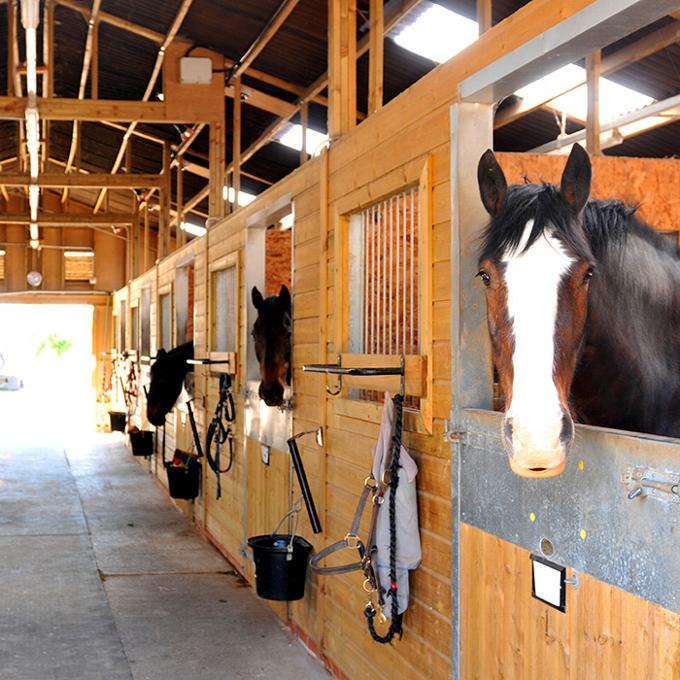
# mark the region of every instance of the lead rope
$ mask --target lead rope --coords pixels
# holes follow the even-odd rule
[[[364,610],[369,632],[374,641],[384,644],[390,643],[397,633],[401,639],[403,633],[402,624],[403,615],[399,613],[397,573],[396,561],[397,547],[396,524],[396,494],[399,481],[399,460],[402,443],[402,425],[403,397],[400,393],[393,398],[394,407],[394,420],[391,440],[392,452],[392,457],[389,470],[390,481],[389,516],[390,540],[390,586],[386,596],[391,598],[391,620],[389,628],[385,635],[381,635],[375,630],[374,620],[377,613],[373,603],[369,600]]]

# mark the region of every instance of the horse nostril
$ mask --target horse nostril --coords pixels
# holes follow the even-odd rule
[[[532,470],[530,471],[537,472],[542,472],[546,470],[546,468],[544,467],[533,467],[528,469]]]
[[[574,427],[572,418],[568,415],[565,414],[562,418],[562,426],[560,434],[560,441],[563,445],[567,445],[573,440],[574,434]]]

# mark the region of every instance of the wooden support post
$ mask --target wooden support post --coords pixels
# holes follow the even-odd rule
[[[127,145],[125,151],[125,173],[132,173],[132,144],[134,138],[130,137]]]
[[[91,87],[90,99],[98,99],[99,83],[99,17],[94,19],[94,23],[92,29],[92,45],[91,68],[91,77],[90,81]]]
[[[384,34],[384,9],[383,0],[370,0],[370,26],[369,69],[368,112],[369,116],[382,108],[383,102],[383,56]]]
[[[135,218],[135,222],[131,226],[133,238],[132,263],[132,275],[134,279],[141,274],[142,255],[140,214],[139,207],[135,196],[133,194],[133,207]]]
[[[300,153],[300,165],[304,164],[308,160],[307,147],[308,114],[308,102],[304,102],[300,110],[300,118],[302,133]]]
[[[170,250],[170,189],[171,185],[170,164],[170,145],[167,141],[163,147],[163,172],[165,181],[160,190],[159,196],[160,200],[159,211],[159,259],[161,259],[169,254]]]
[[[328,128],[330,137],[335,138],[351,130],[356,125],[356,0],[329,0],[328,5],[329,26],[328,45],[328,95],[329,99]]]
[[[232,166],[233,164],[232,183],[234,195],[233,207],[234,211],[238,209],[238,198],[240,190],[241,140],[241,79],[240,76],[234,79],[233,122],[233,128],[232,133],[233,139]]]
[[[149,241],[150,233],[149,215],[148,208],[148,203],[146,200],[143,204],[143,218],[144,222],[143,245],[143,268],[145,272],[148,270],[150,263],[150,245]]]
[[[587,94],[586,148],[591,155],[600,155],[601,151],[600,136],[600,114],[599,99],[601,67],[601,51],[597,50],[586,58]]]
[[[477,0],[476,11],[476,15],[479,28],[479,33],[480,35],[490,29],[492,25],[492,0]]]
[[[224,206],[225,202],[223,196],[225,177],[225,147],[224,120],[211,122],[209,130],[209,169],[210,173],[209,186],[209,216],[218,218],[224,216]]]
[[[183,221],[183,168],[183,160],[180,156],[176,171],[176,206],[177,218],[176,222],[177,226],[177,242],[178,248],[184,245],[186,241],[186,233],[180,228]]]
[[[15,84],[14,75],[16,68],[14,46],[16,38],[16,22],[15,18],[16,6],[14,2],[10,1],[7,5],[7,88],[8,96],[14,96],[19,94],[15,92]]]

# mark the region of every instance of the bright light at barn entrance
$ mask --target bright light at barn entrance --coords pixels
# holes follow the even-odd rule
[[[43,441],[52,445],[75,442],[93,432],[95,427],[96,399],[95,386],[102,378],[95,373],[95,359],[92,345],[93,307],[89,305],[0,304],[0,327],[4,331],[0,336],[0,416],[2,444],[10,441],[38,443]]]
[[[299,124],[291,124],[285,131],[277,141],[282,144],[299,152],[302,148],[302,126]],[[328,142],[328,135],[311,128],[307,128],[306,151],[308,155],[314,155],[319,152],[324,145]]]

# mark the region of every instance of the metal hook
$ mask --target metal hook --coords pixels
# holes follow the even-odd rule
[[[328,395],[333,396],[338,396],[342,391],[342,375],[338,375],[338,381],[335,388],[331,388],[330,386],[326,385],[326,391]]]

